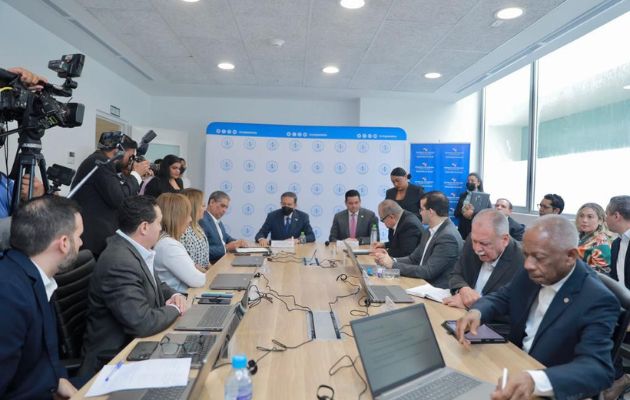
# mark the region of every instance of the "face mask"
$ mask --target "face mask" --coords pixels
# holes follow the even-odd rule
[[[286,206],[282,206],[282,211],[283,215],[287,216],[291,214],[293,212],[293,208],[291,207]]]
[[[476,185],[474,183],[468,182],[466,185],[467,189],[470,191],[474,191],[476,189]]]

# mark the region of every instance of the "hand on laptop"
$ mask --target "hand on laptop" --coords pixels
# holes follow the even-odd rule
[[[533,396],[535,385],[533,379],[529,373],[523,371],[518,374],[510,376],[506,385],[502,390],[502,378],[500,378],[497,386],[491,397],[492,400],[508,400],[529,399]]]
[[[168,300],[166,301],[166,305],[172,305],[176,306],[179,310],[180,311],[180,315],[182,315],[187,311],[189,307],[187,302],[187,298],[181,294],[180,293],[176,293]]]
[[[247,242],[244,240],[240,239],[227,243],[226,246],[226,250],[229,251],[233,251],[237,248],[242,247],[247,247]]]
[[[480,325],[481,321],[481,315],[480,311],[475,309],[470,309],[464,316],[457,320],[456,336],[460,343],[464,345],[468,349],[470,345],[470,341],[465,338],[465,334],[469,331],[474,335],[477,335],[477,329]]]
[[[262,247],[268,247],[270,243],[268,239],[266,238],[261,238],[258,240],[258,244]]]

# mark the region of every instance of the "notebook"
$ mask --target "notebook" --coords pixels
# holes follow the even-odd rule
[[[405,290],[408,294],[429,299],[437,302],[442,303],[444,299],[451,296],[450,290],[435,287],[428,283],[426,284],[407,289]]]

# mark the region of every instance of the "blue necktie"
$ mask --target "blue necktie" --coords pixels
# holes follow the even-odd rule
[[[284,226],[285,230],[285,234],[287,234],[289,233],[290,223],[290,218],[291,217],[287,216],[285,218],[285,224]]]

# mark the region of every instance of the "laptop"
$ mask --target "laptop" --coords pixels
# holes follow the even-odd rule
[[[214,331],[219,332],[224,330],[228,326],[234,315],[244,315],[248,308],[249,298],[249,286],[247,286],[247,290],[243,295],[242,301],[235,305],[211,304],[193,304],[187,312],[177,320],[176,325],[174,329],[178,331]]]
[[[239,256],[234,258],[231,264],[234,267],[259,267],[263,264],[264,260],[264,256]]]
[[[490,204],[489,193],[475,191],[471,193],[470,203],[474,208],[475,212],[481,211],[482,209],[487,208]]]
[[[360,276],[362,286],[371,302],[376,303],[385,303],[387,296],[395,303],[413,303],[414,301],[412,297],[399,285],[372,285],[369,281],[366,270],[368,268],[374,268],[374,265],[361,265],[352,251],[352,249],[348,243],[344,242],[346,246],[347,252],[354,266],[357,270]]]
[[[245,247],[243,248],[236,248],[234,251],[236,255],[249,254],[269,255],[271,253],[268,247]]]
[[[425,308],[425,304],[418,304],[372,316],[350,321],[351,327],[367,378],[373,399],[378,400],[411,399],[470,400],[487,399],[495,389],[495,385],[481,381],[476,378],[456,371],[446,366]]]
[[[216,275],[216,276],[210,284],[209,288],[216,290],[243,290],[248,288],[250,282],[254,274],[234,274],[224,273]]]

